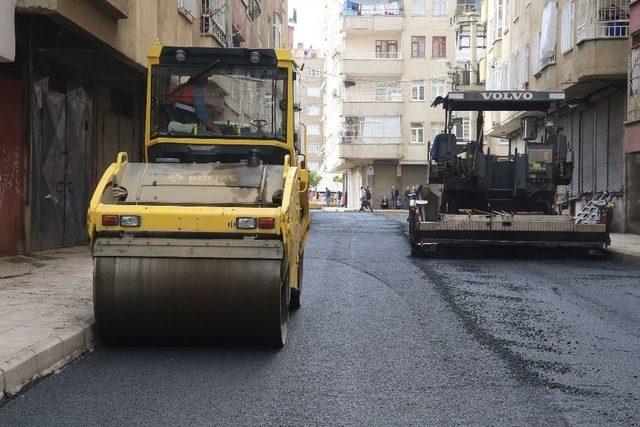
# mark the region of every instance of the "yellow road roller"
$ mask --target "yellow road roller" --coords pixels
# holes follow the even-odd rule
[[[92,198],[88,212],[88,231],[94,264],[93,286],[95,319],[99,333],[106,339],[152,338],[198,340],[238,340],[282,346],[286,340],[289,311],[300,307],[304,247],[309,228],[308,178],[302,146],[303,137],[296,122],[295,90],[298,71],[289,50],[267,49],[171,47],[158,45],[150,50],[147,92],[144,163],[129,163],[127,153],[121,153],[103,175]]]

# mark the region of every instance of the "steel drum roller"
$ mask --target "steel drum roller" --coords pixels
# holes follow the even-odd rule
[[[249,259],[186,257],[126,256],[95,256],[94,261],[94,307],[97,325],[102,336],[115,339],[142,338],[186,338],[217,340],[234,340],[241,337],[242,342],[252,342],[282,345],[286,338],[287,305],[289,288],[288,282],[282,280],[282,259]],[[132,250],[121,249],[122,253],[135,253],[139,247]]]

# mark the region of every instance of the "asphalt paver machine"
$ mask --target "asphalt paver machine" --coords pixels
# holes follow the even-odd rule
[[[451,92],[445,97],[437,97],[432,106],[442,106],[445,113],[445,131],[435,137],[429,151],[428,183],[420,187],[409,211],[409,236],[413,253],[432,251],[441,246],[514,246],[583,248],[594,254],[599,253],[610,243],[605,206],[601,215],[595,215],[586,220],[560,213],[556,203],[557,186],[570,184],[573,170],[572,153],[568,148],[567,140],[558,125],[559,112],[565,100],[564,92],[506,91],[467,91]],[[484,112],[523,112],[520,153],[517,146],[509,147],[508,155],[493,155],[484,142]],[[469,111],[477,113],[476,139],[467,143],[459,143],[452,131],[456,115]]]
[[[309,227],[307,188],[308,175],[295,121],[294,90],[297,70],[289,50],[171,47],[157,45],[150,50],[149,61],[144,163],[129,162],[127,153],[121,153],[103,175],[92,198],[88,213],[88,231],[94,263],[94,306],[98,332],[108,339],[169,338],[208,340],[229,339],[283,346],[286,339],[289,310],[300,307],[304,247]]]

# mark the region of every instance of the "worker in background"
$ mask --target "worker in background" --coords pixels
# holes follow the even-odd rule
[[[194,109],[195,117],[199,126],[214,134],[222,134],[219,128],[208,114],[205,96],[205,89],[209,76],[205,74],[201,74],[191,78],[183,85],[177,87],[168,97],[171,102],[178,103],[176,107],[181,109],[180,103]]]

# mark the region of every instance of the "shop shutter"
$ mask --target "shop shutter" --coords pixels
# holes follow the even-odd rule
[[[618,192],[623,190],[624,182],[624,155],[623,144],[624,126],[621,118],[624,117],[625,109],[624,95],[620,92],[610,98],[609,107],[609,158],[608,157],[609,168],[608,181],[609,185],[608,191]]]
[[[593,107],[590,107],[581,113],[581,167],[582,171],[581,176],[581,193],[593,193],[594,184],[593,180],[594,174],[594,126],[595,112]]]
[[[581,191],[581,185],[580,181],[582,168],[581,161],[581,154],[582,150],[580,138],[580,112],[571,112],[571,136],[568,140],[573,153],[573,173],[571,185],[571,193],[573,197],[579,196]]]
[[[607,183],[608,173],[608,151],[609,147],[608,138],[609,115],[608,106],[609,103],[607,97],[597,101],[595,108],[595,127],[595,192],[607,191],[608,187]]]

